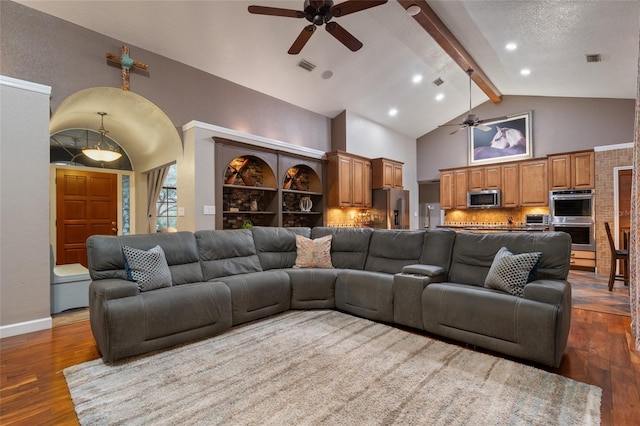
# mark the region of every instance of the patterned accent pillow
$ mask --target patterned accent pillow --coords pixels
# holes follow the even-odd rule
[[[485,287],[500,290],[509,293],[518,297],[523,297],[524,286],[528,283],[529,275],[538,262],[542,253],[538,252],[515,254],[511,253],[506,247],[502,247],[496,254],[484,284]]]
[[[319,238],[313,240],[300,235],[296,235],[297,256],[294,268],[322,268],[333,269],[330,252],[331,248],[332,235]]]
[[[139,290],[142,292],[159,288],[168,287],[172,285],[171,275],[164,252],[159,245],[146,251],[126,246],[122,247],[125,260],[125,268],[128,280],[137,282]]]

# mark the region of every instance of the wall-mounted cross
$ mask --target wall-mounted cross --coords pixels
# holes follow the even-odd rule
[[[128,46],[122,45],[122,52],[121,56],[117,56],[113,54],[109,53],[105,54],[108,61],[117,63],[120,65],[122,72],[122,76],[121,89],[124,91],[129,91],[130,87],[129,79],[130,73],[131,68],[147,71],[148,69],[148,65],[138,61],[133,60],[129,55],[129,50]]]

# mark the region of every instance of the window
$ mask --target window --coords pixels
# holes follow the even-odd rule
[[[164,229],[174,230],[177,229],[177,204],[176,169],[176,165],[174,164],[170,166],[170,167],[162,189],[159,195],[156,205],[156,224],[158,232]]]

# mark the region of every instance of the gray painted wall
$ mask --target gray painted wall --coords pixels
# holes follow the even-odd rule
[[[633,142],[635,99],[561,98],[523,96],[503,96],[503,101],[497,105],[489,101],[475,108],[474,112],[484,119],[532,111],[532,127],[533,157],[541,157],[555,153],[581,150],[606,145]],[[448,135],[456,127],[443,127],[426,134],[417,140],[418,181],[423,181],[439,179],[439,169],[467,166],[468,162],[467,131],[461,131],[454,135]],[[460,123],[463,119],[462,115],[449,123]]]
[[[298,107],[129,44],[133,58],[149,65],[148,76],[131,71],[131,90],[153,102],[168,115],[181,134],[180,126],[195,120],[324,151],[330,151],[331,119]],[[2,0],[0,4],[0,74],[52,86],[51,110],[69,95],[86,88],[103,86],[120,87],[120,69],[107,64],[105,57],[107,51],[119,55],[121,45],[127,41],[119,41],[13,2]]]
[[[49,122],[48,118],[49,98],[48,88],[43,92],[14,87],[3,82],[0,87],[0,182],[0,326],[17,323],[24,323],[23,332],[49,328],[51,324],[50,309],[49,194]],[[15,330],[1,327],[0,337],[13,336]]]

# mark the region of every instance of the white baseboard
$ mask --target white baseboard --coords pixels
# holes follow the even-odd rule
[[[0,326],[0,338],[9,337],[52,328],[52,319],[49,315],[49,317],[40,319],[6,325],[7,326]]]

